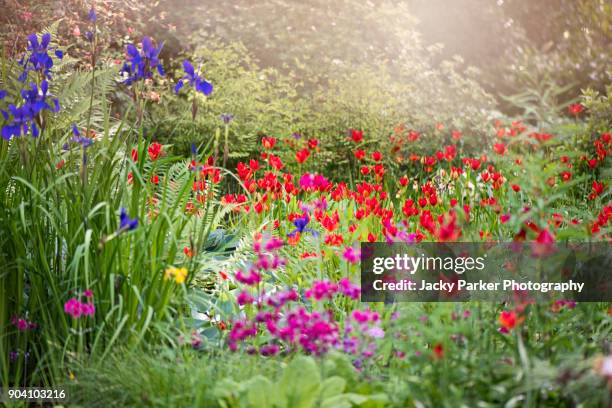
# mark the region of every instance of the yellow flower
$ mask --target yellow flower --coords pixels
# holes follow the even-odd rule
[[[171,266],[166,269],[165,274],[165,279],[167,280],[173,278],[174,278],[175,282],[179,284],[180,284],[184,283],[188,274],[188,272],[186,268],[178,268]]]
[[[185,282],[188,272],[186,268],[180,268],[176,270],[174,278],[175,278],[175,282],[180,284]]]

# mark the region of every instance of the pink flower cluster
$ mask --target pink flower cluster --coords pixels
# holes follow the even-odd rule
[[[328,299],[331,299],[338,291],[338,284],[328,281],[315,281],[310,289],[305,292],[305,298],[312,298],[317,301]]]
[[[301,299],[295,288],[270,294],[262,293],[255,295],[251,293],[254,289],[245,288],[238,295],[236,300],[240,306],[251,305],[256,307],[255,315],[250,318],[246,317],[233,322],[228,341],[229,348],[236,352],[242,344],[247,353],[258,353],[265,356],[275,355],[282,350],[288,352],[300,349],[307,354],[321,355],[333,348],[343,350],[347,350],[341,339],[342,331],[331,310],[317,311],[309,311],[303,306],[295,304]],[[305,292],[304,296],[315,301],[330,300],[336,295],[342,295],[352,299],[358,299],[360,295],[360,287],[352,284],[348,278],[343,278],[337,283],[329,281],[317,281]],[[254,243],[254,250],[258,258],[250,272],[250,276],[257,275],[260,279],[265,270],[272,269],[271,265],[282,265],[285,261],[278,259],[277,251],[281,248],[278,240],[259,242]],[[378,313],[367,311],[353,311],[352,320],[346,324],[351,326],[344,329],[347,334],[363,329],[362,338],[375,339],[384,336],[384,332],[379,325],[380,321]],[[370,345],[371,341],[364,341],[355,334],[350,340],[356,349],[363,348],[359,356],[370,357],[376,348]],[[258,348],[245,343],[259,335],[267,336],[269,340]],[[238,281],[248,286],[253,286],[250,279],[244,279],[245,275],[241,273]]]
[[[376,350],[376,339],[384,338],[385,333],[381,326],[381,320],[378,313],[368,310],[354,310],[351,315],[351,319],[347,324],[345,328],[345,335],[343,341],[343,350],[347,353],[365,358],[372,357]],[[361,361],[359,358],[355,363],[359,369]]]
[[[93,303],[93,294],[91,290],[85,290],[83,294],[87,300],[86,302],[81,302],[78,298],[74,297],[68,300],[64,305],[64,311],[75,319],[77,319],[83,316],[93,316],[95,313],[95,307]]]
[[[360,291],[360,287],[351,283],[349,279],[345,277],[340,280],[337,284],[329,281],[315,281],[312,287],[305,292],[305,298],[312,298],[317,301],[328,299],[332,299],[334,295],[339,293],[345,296],[355,300],[359,299],[361,293]]]
[[[277,251],[282,247],[283,243],[282,241],[273,237],[263,241],[261,237],[257,237],[253,245],[253,249],[258,258],[246,274],[245,272],[239,270],[235,276],[237,281],[248,286],[256,286],[261,280],[261,272],[279,268],[285,264],[285,261],[278,256]]]
[[[300,187],[305,191],[309,192],[318,191],[322,192],[327,191],[332,188],[332,183],[327,180],[323,175],[307,173],[302,175],[299,181]]]
[[[20,331],[24,331],[31,330],[37,328],[37,324],[26,319],[21,317],[15,316],[14,315],[11,319],[11,324],[12,324]]]
[[[553,302],[552,309],[553,312],[558,312],[564,308],[569,309],[574,309],[577,303],[573,300],[569,300],[561,299]]]

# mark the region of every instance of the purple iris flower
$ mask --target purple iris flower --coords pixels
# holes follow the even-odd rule
[[[74,123],[72,126],[72,131],[74,136],[71,141],[81,144],[82,148],[87,148],[93,144],[93,139],[85,137],[82,137],[78,129]]]
[[[121,208],[120,213],[120,221],[119,230],[120,232],[134,230],[138,225],[138,218],[135,218],[131,219],[127,214],[127,212],[125,208]]]
[[[142,51],[140,51],[132,44],[126,45],[127,59],[119,73],[128,77],[122,82],[128,86],[137,81],[152,78],[155,68],[161,76],[165,75],[163,67],[159,59],[159,55],[163,47],[163,43],[155,47],[150,37],[144,36],[142,42]]]
[[[0,90],[0,100],[3,100],[7,95],[7,91],[5,90]]]
[[[49,47],[51,39],[51,34],[46,33],[41,36],[40,43],[37,34],[31,34],[28,38],[28,45],[27,49],[29,53],[24,56],[19,62],[24,70],[18,79],[22,82],[26,80],[30,71],[36,71],[42,73],[46,79],[50,79],[51,75],[50,72],[54,64],[52,58],[49,54],[49,51],[54,51],[55,56],[59,59],[63,59],[63,52],[55,47]]]
[[[93,7],[89,10],[88,17],[89,21],[93,22],[94,24],[97,20],[97,16],[94,8]]]
[[[184,60],[183,67],[185,74],[177,83],[174,90],[177,95],[186,82],[199,92],[200,92],[207,96],[211,94],[213,90],[213,85],[202,78],[199,74],[195,72],[193,65],[188,60]]]
[[[296,228],[292,232],[288,234],[288,237],[292,237],[299,233],[309,232],[313,234],[313,235],[317,235],[317,232],[309,228],[307,228],[308,222],[309,224],[310,218],[306,215],[302,216],[304,217],[296,218],[293,222],[293,223]]]
[[[48,81],[42,80],[39,90],[37,85],[32,83],[30,89],[25,89],[20,92],[24,103],[18,107],[13,104],[9,104],[8,111],[0,110],[1,114],[7,122],[2,128],[1,132],[2,136],[5,140],[9,140],[13,137],[17,137],[31,133],[32,137],[39,137],[40,131],[36,121],[40,112],[47,110],[57,113],[60,109],[58,98],[52,98],[48,90]]]
[[[223,123],[227,125],[228,124],[232,121],[234,117],[233,115],[228,113],[225,113],[220,115],[220,119],[224,122]]]

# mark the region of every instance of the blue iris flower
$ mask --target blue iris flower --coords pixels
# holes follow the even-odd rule
[[[288,237],[292,237],[299,233],[303,233],[308,232],[312,233],[313,235],[317,235],[317,232],[309,228],[307,228],[308,222],[309,224],[310,218],[306,215],[302,216],[304,217],[296,218],[293,222],[293,223],[296,228],[292,232],[288,234]]]
[[[150,37],[144,36],[142,42],[142,50],[140,51],[132,44],[126,45],[127,59],[120,72],[123,75],[127,74],[127,78],[122,82],[128,86],[140,80],[152,78],[154,70],[158,71],[159,75],[164,76],[165,72],[159,58],[159,55],[163,47],[163,43],[155,47]]]
[[[42,80],[39,90],[37,85],[32,83],[30,89],[25,89],[20,92],[24,103],[18,107],[13,104],[9,104],[8,111],[0,110],[1,114],[7,122],[2,128],[1,132],[2,136],[5,140],[9,140],[13,137],[17,137],[31,133],[32,137],[38,137],[40,133],[37,122],[40,113],[44,110],[48,110],[55,113],[59,112],[60,108],[58,99],[52,97],[48,91],[48,81]]]
[[[87,148],[93,144],[93,139],[85,137],[82,137],[78,129],[74,123],[72,126],[72,131],[74,136],[71,141],[81,144],[82,148]]]
[[[138,218],[135,218],[131,219],[127,214],[127,212],[125,208],[121,208],[120,213],[120,220],[119,231],[127,231],[134,230],[138,225]]]
[[[94,24],[97,20],[97,16],[94,8],[93,7],[89,10],[88,17],[89,21],[93,22]]]
[[[36,71],[42,73],[46,79],[50,79],[51,75],[50,72],[54,64],[52,57],[49,55],[49,51],[54,51],[55,56],[59,59],[63,59],[63,52],[55,47],[49,47],[51,39],[51,34],[45,32],[40,39],[40,43],[37,34],[31,34],[28,38],[28,53],[18,62],[24,70],[18,79],[22,82],[26,80],[30,71]]]
[[[213,90],[213,85],[202,78],[199,74],[195,72],[193,65],[187,59],[183,63],[183,67],[185,74],[177,83],[174,90],[177,95],[186,82],[199,92],[200,92],[207,96],[211,94]]]

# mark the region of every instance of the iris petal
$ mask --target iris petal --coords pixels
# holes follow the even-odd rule
[[[191,76],[194,76],[195,74],[193,65],[187,60],[184,60],[183,63],[183,68],[185,72],[186,73]]]
[[[207,96],[211,94],[213,90],[213,85],[208,82],[204,80],[201,80],[197,86],[197,90],[201,92],[205,95]]]
[[[183,80],[179,80],[175,86],[174,90],[175,94],[178,94],[181,89],[182,89],[183,85],[184,85]]]
[[[41,47],[46,49],[48,46],[50,42],[51,38],[51,34],[50,33],[46,33],[42,36]]]

